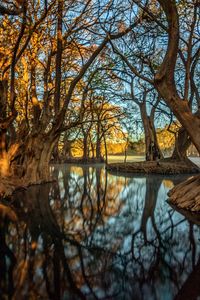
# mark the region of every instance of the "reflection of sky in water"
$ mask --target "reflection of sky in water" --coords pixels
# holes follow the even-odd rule
[[[36,220],[34,216],[35,209],[29,210],[24,204],[23,211],[27,211],[27,228],[25,232],[30,242],[34,232],[39,230],[35,260],[36,267],[33,280],[41,294],[46,294],[45,288],[43,266],[45,262],[48,266],[46,271],[50,281],[53,277],[52,256],[55,250],[55,237],[58,227],[63,237],[64,255],[75,283],[79,290],[85,294],[87,299],[101,298],[122,299],[148,299],[171,300],[180,292],[182,287],[189,277],[198,261],[200,252],[199,240],[199,227],[190,223],[180,214],[172,209],[166,201],[168,191],[173,185],[174,180],[176,184],[182,178],[174,177],[166,178],[158,176],[133,176],[126,177],[106,174],[105,169],[89,167],[59,166],[52,171],[53,175],[58,178],[58,185],[54,184],[48,187],[34,187],[25,193],[25,203],[29,200],[32,206],[36,205],[38,212],[44,203],[48,203],[42,216],[42,210]],[[24,254],[22,250],[24,246],[24,225],[19,227],[19,240],[14,240],[14,236],[8,236],[9,246],[21,259]],[[61,299],[80,299],[74,298],[64,287]],[[53,218],[50,225],[45,217],[49,213],[48,202],[51,206],[50,214]],[[47,242],[47,248],[44,252],[45,244]],[[86,270],[83,275],[83,265]],[[44,256],[48,253],[48,258]],[[64,284],[61,277],[60,281]]]
[[[83,243],[90,244],[97,246],[102,247],[108,251],[115,251],[118,257],[125,256],[126,268],[125,275],[130,279],[140,278],[143,282],[142,289],[142,294],[148,296],[148,299],[155,299],[155,295],[160,299],[172,299],[192,270],[192,260],[196,262],[199,256],[200,251],[198,242],[199,232],[198,226],[191,226],[187,220],[180,214],[172,209],[167,202],[167,193],[173,186],[173,177],[167,179],[158,176],[126,178],[122,176],[117,177],[113,175],[108,175],[107,192],[109,195],[109,189],[112,190],[113,186],[118,187],[118,195],[114,195],[118,206],[119,200],[122,204],[120,210],[117,214],[109,215],[103,225],[99,224]],[[122,270],[123,266],[120,259],[116,258],[112,263],[119,269]],[[76,169],[74,169],[74,174],[70,176],[75,181],[79,182],[80,171],[76,175]],[[101,176],[101,182],[105,182],[104,173]],[[135,289],[138,294],[138,287],[136,282]],[[92,185],[96,185],[95,178]],[[91,167],[88,172],[94,171]],[[175,283],[171,279],[176,278]],[[60,187],[63,187],[60,181]],[[195,246],[193,245],[194,240]]]

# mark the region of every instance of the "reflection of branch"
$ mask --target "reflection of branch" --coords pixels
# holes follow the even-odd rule
[[[64,269],[64,271],[70,285],[70,289],[76,294],[80,297],[80,299],[86,300],[86,298],[82,292],[77,286],[72,276],[72,274],[66,258],[65,255],[64,247],[61,240],[58,240],[56,243],[58,244],[58,248],[57,249],[59,256],[61,259]],[[54,242],[55,244],[55,239]]]
[[[185,299],[196,300],[200,294],[200,287],[199,283],[200,273],[200,258],[197,264],[179,291],[174,299],[175,300],[181,300]]]
[[[85,271],[84,263],[83,258],[81,247],[78,247],[78,251],[80,259],[81,267],[83,278],[84,278],[87,285],[90,291],[94,298],[94,299],[98,299],[98,298],[93,290],[87,277]]]
[[[16,258],[14,254],[8,246],[7,247],[6,240],[6,233],[8,229],[7,221],[6,219],[2,220],[2,215],[0,221],[5,225],[0,224],[0,297],[7,299],[7,297],[2,297],[6,295],[2,294],[2,292],[1,288],[6,288],[8,291],[9,296],[8,299],[11,299],[13,295],[14,290],[13,275],[13,270],[16,264]],[[9,264],[5,261],[9,260]]]
[[[49,299],[53,299],[53,292],[51,290],[51,284],[48,276],[47,269],[49,260],[50,262],[50,257],[48,251],[48,246],[44,238],[43,241],[43,246],[45,257],[42,264],[42,270],[44,278],[46,284],[46,288],[49,298]]]

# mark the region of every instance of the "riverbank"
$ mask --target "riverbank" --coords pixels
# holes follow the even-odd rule
[[[199,167],[189,160],[183,161],[175,161],[167,159],[165,159],[161,161],[143,161],[137,162],[115,163],[109,163],[106,167],[106,169],[110,172],[130,173],[157,174],[165,175],[178,174],[182,174],[186,173],[191,174],[196,174],[200,172],[200,171]]]
[[[36,185],[41,185],[47,183],[55,182],[56,181],[54,178],[50,179],[47,181],[42,180],[36,183],[25,181],[16,177],[10,177],[6,178],[0,178],[0,200],[3,199],[8,198],[12,196],[14,192],[21,190],[25,190],[31,186]]]

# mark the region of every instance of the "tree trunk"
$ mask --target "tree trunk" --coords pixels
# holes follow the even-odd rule
[[[87,138],[87,134],[84,134],[83,143],[83,160],[86,161],[88,160],[88,147]]]
[[[155,126],[154,127],[154,122],[151,117],[148,116],[146,110],[146,105],[145,103],[141,103],[140,108],[142,121],[144,129],[145,139],[145,148],[146,160],[149,161],[154,161],[162,158],[164,156],[163,155],[160,149],[157,138]]]
[[[186,130],[182,127],[181,127],[178,132],[178,136],[176,138],[175,143],[175,147],[171,158],[174,160],[183,160],[187,159],[187,151],[190,145],[191,145],[191,141]]]
[[[104,133],[103,137],[104,141],[105,155],[105,162],[107,165],[108,161],[108,152],[106,138]],[[126,159],[126,156],[125,157]]]
[[[10,173],[10,164],[7,150],[6,143],[6,129],[0,129],[0,176],[8,176]]]
[[[179,46],[179,18],[175,1],[170,1],[158,0],[162,7],[165,13],[168,24],[168,45],[166,53],[162,63],[155,76],[154,84],[157,90],[168,106],[172,111],[177,118],[188,133],[193,143],[196,147],[200,154],[200,120],[199,115],[194,115],[189,106],[188,99],[180,99],[175,82],[175,67],[176,65]]]
[[[99,160],[101,160],[102,156],[101,155],[101,142],[99,138],[98,137],[96,144],[96,158]]]
[[[163,99],[185,129],[190,137],[198,152],[200,153],[200,120],[199,115],[193,113],[189,106],[188,99],[180,99],[175,82],[175,70],[179,48],[179,42],[180,38],[179,29],[179,18],[176,1],[172,1],[158,0],[165,13],[168,24],[168,44],[166,53],[162,63],[159,68],[156,74],[154,83],[156,88]],[[176,187],[169,193],[171,202],[182,208],[186,208],[195,211],[200,211],[200,175],[189,180],[184,182]]]
[[[6,118],[6,114],[7,100],[8,86],[8,82],[7,80],[4,80],[0,81],[0,119],[2,119]]]
[[[95,146],[92,140],[91,134],[89,132],[89,141],[91,149],[91,153],[93,160],[95,157]]]
[[[97,133],[96,148],[96,158],[100,160],[101,160],[102,156],[101,155],[101,146],[100,131],[100,125],[98,122],[97,127]]]
[[[30,136],[23,146],[19,150],[17,159],[13,161],[21,168],[18,171],[18,176],[27,182],[31,184],[50,180],[49,165],[51,158],[52,152],[55,146],[58,141],[58,137],[42,135],[36,136]]]
[[[62,154],[62,159],[64,162],[67,158],[71,158],[72,156],[72,150],[71,152],[72,148],[71,150],[72,145],[71,147],[72,142],[69,140],[65,139],[64,142],[64,144]]]
[[[54,163],[60,163],[61,160],[60,155],[58,142],[57,142],[54,147],[52,154],[52,159]]]
[[[7,97],[8,89],[8,82],[7,80],[3,80],[1,81],[0,82],[0,176],[7,176],[10,174],[10,170],[8,156],[6,144],[6,138],[7,128],[3,126],[1,128],[1,121],[5,120],[6,118]]]

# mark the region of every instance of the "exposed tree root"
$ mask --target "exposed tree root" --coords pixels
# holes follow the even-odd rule
[[[168,193],[169,197],[169,202],[174,205],[178,207],[178,208],[185,209],[189,210],[193,212],[199,212],[200,210],[200,175],[196,176],[193,176],[187,180],[181,183],[176,186]]]

